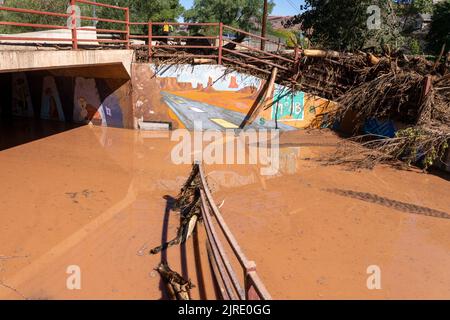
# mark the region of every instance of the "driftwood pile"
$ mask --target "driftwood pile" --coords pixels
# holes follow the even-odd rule
[[[177,198],[176,202],[173,209],[180,212],[180,226],[178,229],[176,237],[172,240],[150,250],[150,254],[154,255],[173,246],[185,243],[193,233],[197,225],[201,218],[200,202],[199,185],[201,184],[197,166],[194,166],[194,168],[185,184],[184,184],[180,193]]]
[[[158,265],[156,269],[165,283],[168,293],[170,300],[191,300],[190,295],[190,289],[195,287],[190,280],[186,280],[177,272],[172,270],[167,263],[163,262]]]
[[[376,64],[369,63],[362,65],[357,61],[346,65],[352,65],[356,67],[347,71],[353,74],[353,83],[347,91],[335,99],[339,106],[327,115],[327,125],[331,126],[346,119],[351,118],[354,138],[350,139],[350,144],[345,142],[331,160],[331,163],[345,163],[365,168],[371,168],[379,163],[399,160],[407,164],[416,163],[422,165],[425,169],[438,162],[443,162],[450,140],[450,75],[447,65],[430,62],[420,57],[408,58],[403,56],[398,58],[384,57],[378,60]],[[397,124],[397,131],[395,137],[358,136],[361,128],[368,119],[387,120],[392,120]],[[351,142],[357,142],[362,145],[362,149]]]

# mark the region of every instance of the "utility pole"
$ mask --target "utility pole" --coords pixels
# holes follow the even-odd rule
[[[262,24],[261,37],[265,38],[267,33],[267,29],[268,9],[268,0],[264,0],[263,16],[262,20]],[[265,51],[265,40],[261,39],[261,50]]]

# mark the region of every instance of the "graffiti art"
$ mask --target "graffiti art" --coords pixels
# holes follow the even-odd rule
[[[43,79],[43,87],[41,107],[41,113],[40,115],[42,119],[65,121],[64,113],[59,95],[54,78],[50,76],[48,76]]]
[[[33,107],[30,92],[26,75],[25,73],[14,73],[12,77],[13,84],[12,87],[13,94],[12,95],[13,99],[12,108],[12,114],[16,116],[29,117],[34,117]]]

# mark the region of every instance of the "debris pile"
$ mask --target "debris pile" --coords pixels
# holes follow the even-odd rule
[[[150,254],[156,254],[172,246],[182,244],[191,236],[198,222],[201,218],[200,199],[199,187],[201,184],[198,172],[198,166],[194,166],[190,176],[182,188],[173,209],[180,211],[180,226],[178,229],[176,237],[172,240],[150,250]]]
[[[171,300],[190,300],[190,289],[195,287],[191,282],[191,280],[185,280],[181,275],[174,271],[170,269],[169,265],[163,262],[159,264],[159,265],[156,269],[165,283],[167,288],[168,293]]]
[[[374,65],[361,66],[357,64],[352,64],[358,67],[348,71],[354,73],[353,79],[354,83],[350,88],[336,99],[338,106],[328,114],[326,124],[330,127],[351,117],[354,138],[349,141],[360,143],[364,148],[359,148],[351,143],[344,143],[330,162],[335,163],[350,163],[361,168],[371,168],[379,163],[400,160],[405,164],[420,163],[425,169],[438,161],[442,161],[448,146],[450,138],[450,74],[446,65],[430,62],[420,57],[416,57],[409,59],[403,56],[398,58],[383,57]],[[365,123],[371,119],[395,121],[397,129],[394,137],[378,136],[371,134],[358,136]]]

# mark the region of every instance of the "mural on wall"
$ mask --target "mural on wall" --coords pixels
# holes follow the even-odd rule
[[[43,87],[41,107],[41,119],[57,120],[61,121],[65,121],[64,113],[63,110],[58,90],[55,81],[54,77],[50,76],[46,76],[43,80]]]
[[[288,122],[295,121],[304,120],[304,92],[296,92],[295,94],[288,92],[286,92],[285,87],[279,86],[277,85],[275,89],[274,100],[274,104],[271,109],[271,119],[276,119],[279,121],[284,121]]]
[[[185,127],[189,129],[194,129],[196,121],[201,122],[202,129],[218,129],[237,128],[240,124],[257,99],[259,94],[266,82],[256,77],[235,72],[231,72],[221,65],[201,65],[195,66],[189,65],[161,66],[157,67],[152,65],[152,72],[156,74],[155,81],[159,89],[159,93],[166,109],[175,116],[181,127]],[[293,130],[303,126],[310,120],[305,118],[305,94],[301,92],[293,92],[286,87],[276,84],[273,94],[273,107],[262,112],[248,128],[278,128],[282,130]],[[145,103],[138,100],[135,104],[135,108],[141,107]],[[156,104],[152,108],[159,109],[162,107]],[[158,120],[154,117],[148,116],[150,120]]]
[[[105,116],[101,107],[101,103],[99,95],[97,89],[95,79],[88,79],[77,77],[75,80],[74,100],[73,119],[74,122],[98,125],[102,125],[106,126]]]
[[[27,79],[25,73],[14,73],[12,77],[12,115],[26,117],[34,117],[33,107],[30,92]]]
[[[115,94],[112,94],[106,98],[101,105],[99,109],[102,111],[103,117],[105,121],[107,126],[118,127],[123,127],[123,117],[119,99]]]

